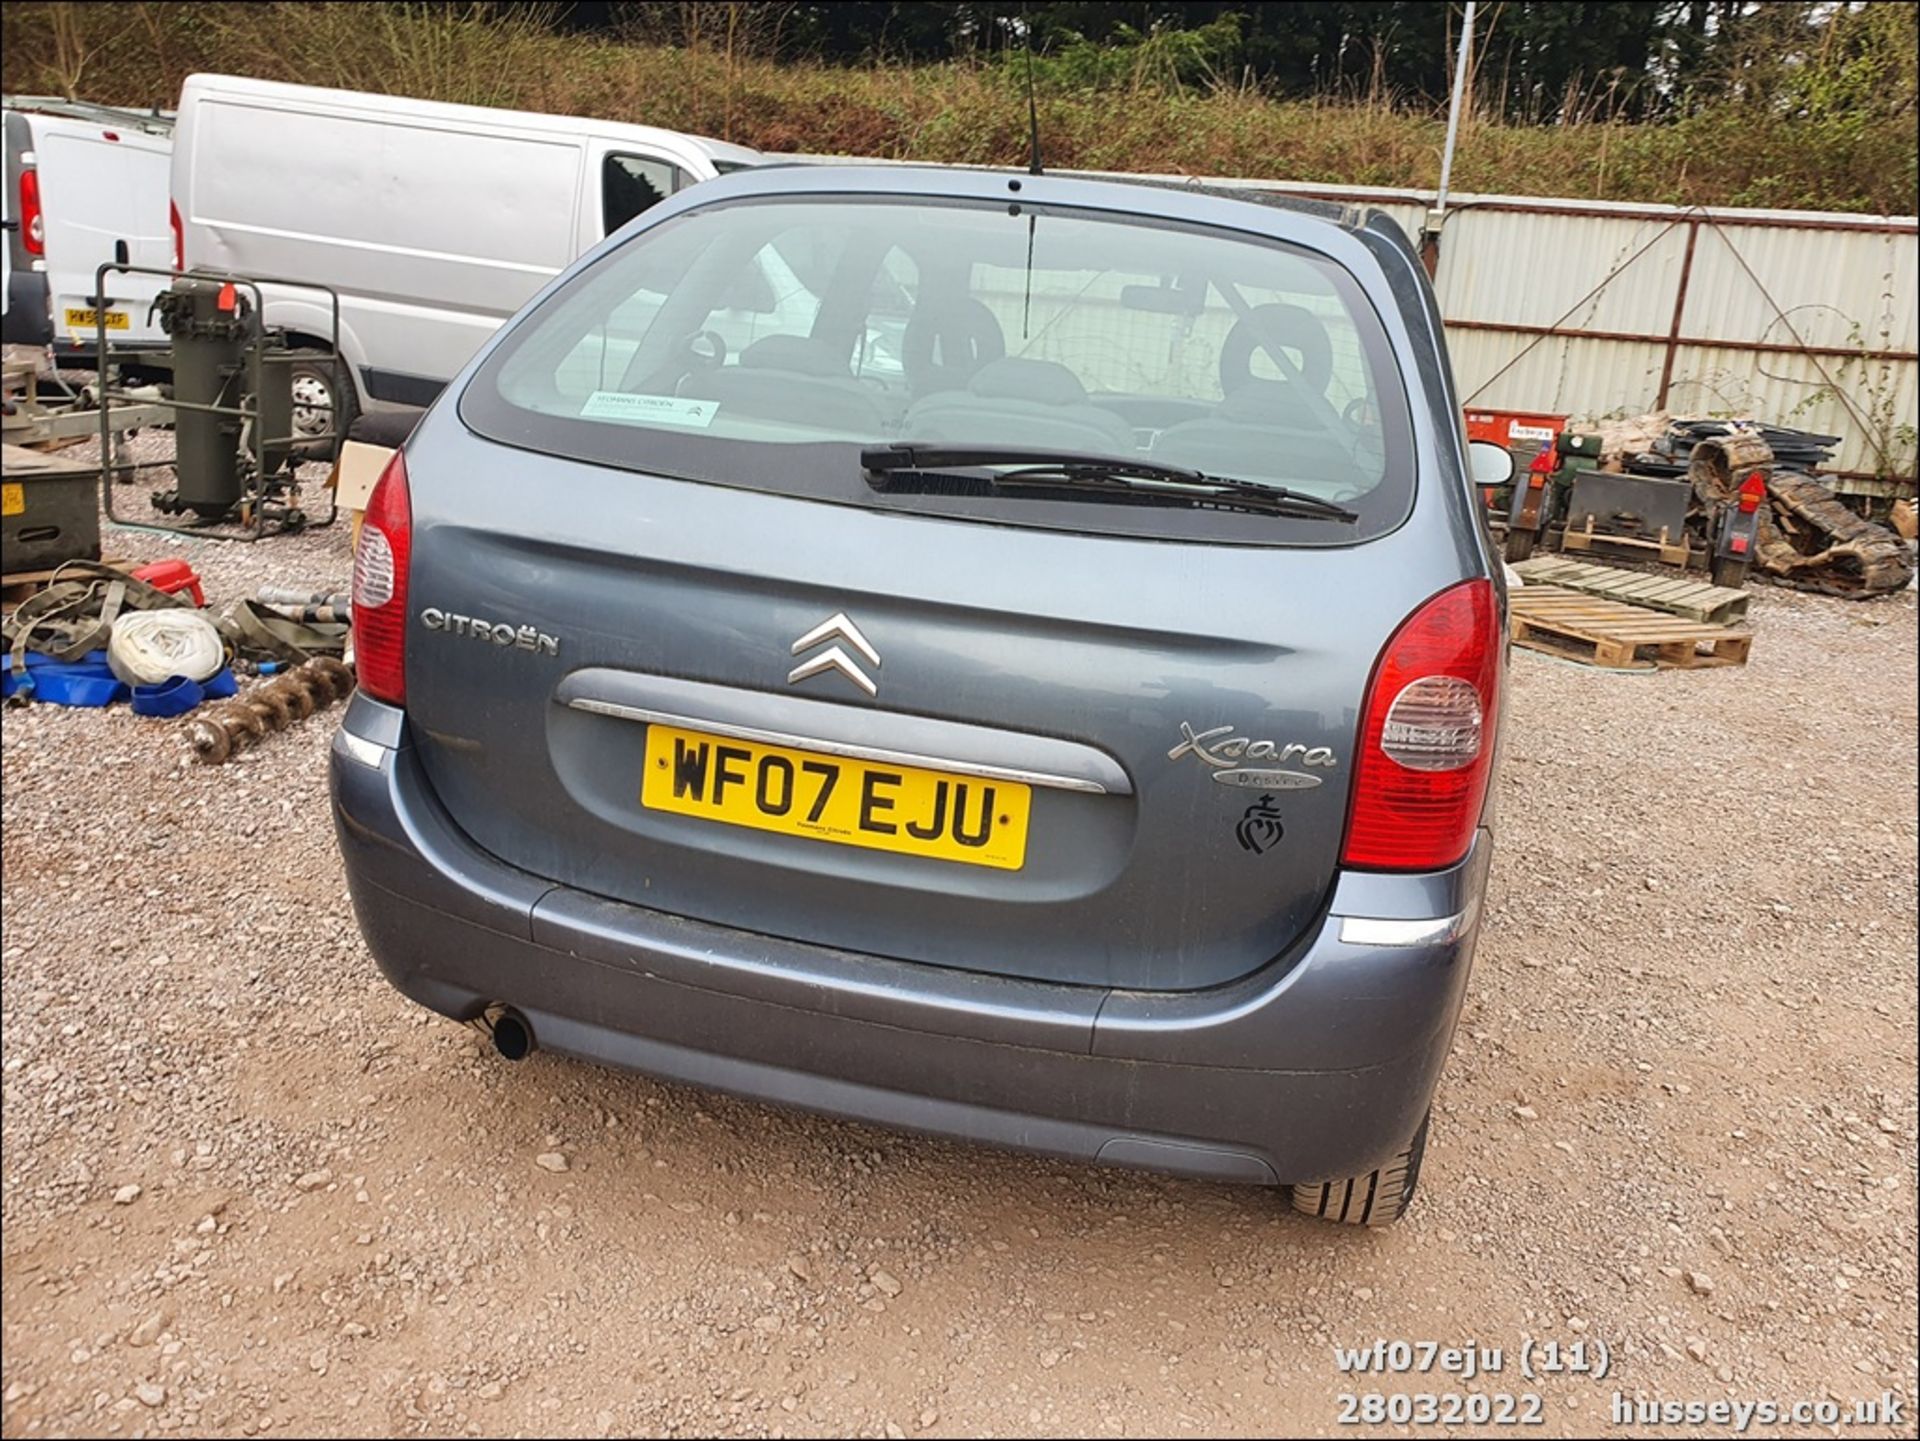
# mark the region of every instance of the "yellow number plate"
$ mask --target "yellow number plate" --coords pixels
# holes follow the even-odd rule
[[[70,329],[96,330],[98,324],[95,311],[91,309],[68,308],[65,312],[66,322]],[[110,310],[106,312],[105,327],[109,331],[130,329],[130,315],[126,312]]]
[[[17,483],[0,484],[0,515],[11,516],[24,513],[24,485]]]
[[[1024,784],[865,761],[714,736],[655,724],[648,726],[641,804],[647,808],[828,842],[1011,870],[1023,867],[1032,789]]]

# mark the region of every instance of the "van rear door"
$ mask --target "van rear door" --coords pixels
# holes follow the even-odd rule
[[[423,404],[464,365],[481,343],[584,247],[578,229],[583,144],[577,137],[521,124],[517,117],[478,118],[466,107],[215,77],[191,77],[183,90],[179,137],[182,160],[176,185],[188,265],[327,286],[339,293],[342,343],[362,371],[363,390],[374,399]],[[323,337],[330,322],[321,299],[308,290],[266,289],[267,322]]]
[[[164,270],[170,267],[172,247],[168,217],[171,138],[140,130],[56,117],[33,116],[34,147],[46,235],[46,255],[54,333],[58,342],[90,349],[96,341],[95,296],[98,266],[117,261]],[[164,345],[167,337],[147,315],[153,298],[169,284],[165,276],[109,275],[105,308],[110,343]]]

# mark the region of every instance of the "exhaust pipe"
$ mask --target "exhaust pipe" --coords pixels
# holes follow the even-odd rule
[[[536,1048],[530,1025],[522,1015],[511,1007],[501,1007],[490,1014],[490,1034],[497,1053],[506,1060],[516,1062],[524,1059]]]

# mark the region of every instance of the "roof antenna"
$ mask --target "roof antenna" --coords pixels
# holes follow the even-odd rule
[[[1026,52],[1026,74],[1029,108],[1030,140],[1030,157],[1028,173],[1035,176],[1043,174],[1035,92],[1035,84],[1033,62],[1033,29],[1030,13],[1023,10],[1022,19]]]

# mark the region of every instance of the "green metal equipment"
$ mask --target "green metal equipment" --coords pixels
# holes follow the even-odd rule
[[[1570,495],[1580,475],[1599,470],[1601,437],[1562,431],[1555,437],[1550,451],[1545,447],[1529,468],[1516,474],[1509,492],[1495,500],[1506,512],[1505,556],[1511,563],[1523,560],[1532,554],[1538,539],[1566,515]]]
[[[110,522],[132,528],[252,541],[272,528],[288,531],[332,523],[338,511],[330,498],[325,520],[312,521],[297,503],[299,448],[340,440],[332,422],[319,434],[295,434],[292,380],[295,363],[312,363],[311,351],[293,351],[284,332],[263,326],[262,285],[295,287],[327,295],[332,320],[327,345],[338,386],[352,384],[338,351],[338,296],[328,287],[194,270],[174,277],[172,287],[155,299],[154,309],[172,345],[163,356],[142,355],[143,367],[171,372],[170,396],[157,402],[171,412],[176,447],[172,459],[139,463],[138,470],[170,466],[176,471],[174,487],[152,492],[152,506],[163,514],[192,516],[191,524],[176,526],[140,522],[115,514],[110,474],[102,468],[102,505]],[[114,403],[132,396],[104,383],[99,390],[99,427],[104,455],[114,426]],[[98,374],[107,376],[112,359],[102,318],[96,332]],[[174,274],[145,267],[111,264],[100,266],[96,284],[104,288],[109,273]],[[235,528],[212,532],[206,527],[224,524]]]

